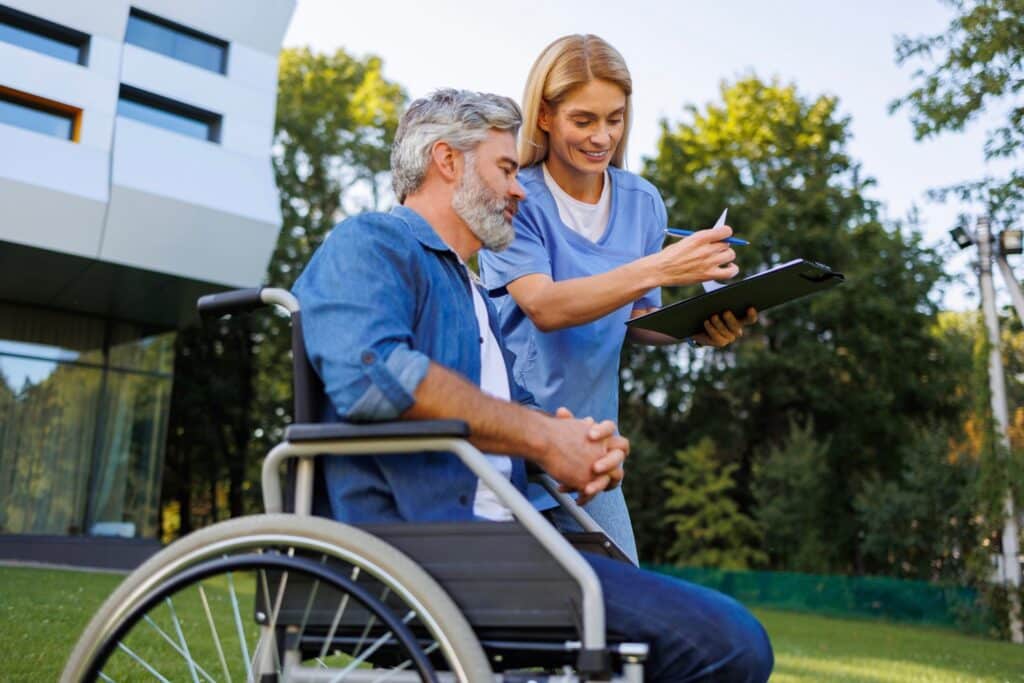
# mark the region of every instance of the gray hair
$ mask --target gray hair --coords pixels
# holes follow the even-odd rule
[[[489,130],[509,131],[515,136],[522,122],[522,116],[518,105],[508,97],[465,90],[442,89],[413,102],[402,117],[397,130],[391,153],[392,182],[398,201],[403,203],[407,196],[421,186],[429,166],[432,148],[436,142],[445,141],[458,151],[469,152],[485,139]]]

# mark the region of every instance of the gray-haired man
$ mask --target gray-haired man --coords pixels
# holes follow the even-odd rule
[[[493,307],[464,265],[482,247],[498,250],[508,245],[514,233],[510,222],[524,193],[516,178],[515,138],[521,119],[517,105],[506,97],[445,89],[412,104],[399,127],[392,156],[395,190],[401,204],[389,214],[365,214],[342,222],[324,242],[294,287],[304,312],[304,336],[311,361],[323,381],[328,401],[326,420],[459,419],[469,423],[474,444],[488,454],[493,465],[525,492],[524,459],[532,460],[585,500],[620,482],[628,445],[610,422],[597,424],[562,413],[553,417],[527,407],[533,400],[509,374],[513,364],[503,349]],[[711,680],[767,680],[773,660],[765,631],[744,608],[725,596],[602,558],[588,557],[603,584],[609,623],[628,637],[651,644],[647,676],[654,681]],[[398,456],[329,459],[324,471],[334,517],[349,522],[508,520],[511,512],[454,456],[412,452]]]

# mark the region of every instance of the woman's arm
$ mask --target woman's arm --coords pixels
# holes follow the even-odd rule
[[[602,274],[556,282],[546,274],[534,273],[517,279],[507,285],[507,290],[522,310],[541,331],[547,332],[592,322],[637,299],[654,287],[690,284],[711,280],[725,280],[735,276],[739,270],[734,263],[735,253],[723,240],[733,233],[727,225],[723,227],[700,231],[661,250]]]

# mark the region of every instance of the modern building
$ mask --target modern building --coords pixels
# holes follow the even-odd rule
[[[260,283],[280,230],[279,198],[270,161],[276,94],[278,52],[296,0],[105,0],[96,3],[61,0],[0,0],[0,557],[43,542],[66,548],[75,539],[102,537],[155,538],[163,450],[173,372],[173,331],[194,320],[194,302],[202,293]]]

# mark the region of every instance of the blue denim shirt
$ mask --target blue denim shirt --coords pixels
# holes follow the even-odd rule
[[[432,361],[459,373],[475,384],[480,385],[481,337],[469,287],[474,286],[458,257],[420,215],[401,205],[388,214],[368,213],[345,220],[333,229],[296,282],[293,291],[302,307],[303,334],[311,364],[324,384],[326,396],[324,422],[397,420],[414,402],[414,393]],[[325,458],[324,469],[333,517],[348,522],[471,520],[477,478],[454,454],[418,452],[381,456],[339,456]],[[533,406],[533,397],[514,382],[511,374],[515,357],[504,352],[513,401]],[[525,491],[525,470],[522,458],[513,458],[513,484]],[[495,310],[485,294],[491,329],[502,346]]]

